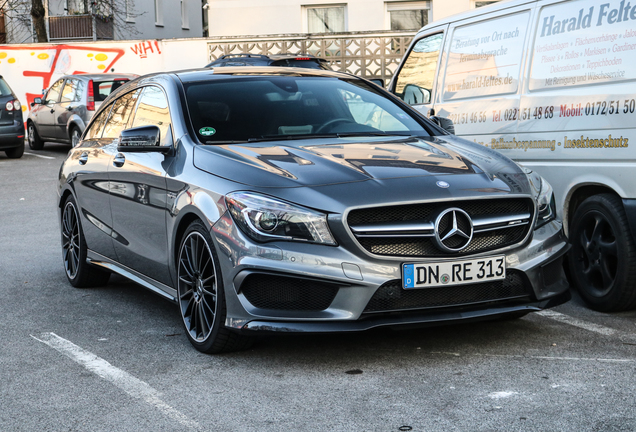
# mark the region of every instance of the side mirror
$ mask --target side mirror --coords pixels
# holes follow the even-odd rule
[[[416,104],[423,104],[430,103],[431,99],[431,94],[430,90],[423,88],[413,84],[407,84],[404,89],[403,96],[403,101],[411,105]]]
[[[452,120],[448,118],[437,116],[431,116],[430,119],[432,121],[437,125],[446,131],[454,135],[455,134],[455,130],[454,125]]]
[[[385,87],[383,79],[370,79],[370,81],[382,88],[384,88]]]
[[[31,104],[32,107],[37,104],[42,104],[42,98],[38,97],[36,97]]]
[[[117,150],[125,152],[152,152],[169,153],[172,147],[168,145],[163,147],[160,142],[161,132],[158,126],[152,125],[146,125],[123,130],[120,134]]]

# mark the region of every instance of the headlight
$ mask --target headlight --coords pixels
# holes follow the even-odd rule
[[[326,215],[312,210],[294,205],[258,194],[246,192],[237,192],[226,195],[226,202],[233,218],[245,234],[257,241],[262,242],[279,240],[300,241],[332,245],[336,244],[328,228]]]
[[[535,228],[536,229],[548,223],[556,218],[556,205],[553,190],[550,184],[538,174],[532,171],[525,169],[527,175],[537,203],[538,215],[537,222]]]

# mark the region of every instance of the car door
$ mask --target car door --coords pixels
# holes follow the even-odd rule
[[[74,167],[73,186],[78,204],[81,210],[80,216],[87,246],[91,250],[111,259],[116,259],[112,238],[116,235],[112,228],[112,218],[109,203],[109,196],[110,186],[108,176],[108,168],[116,150],[112,145],[112,141],[102,138],[102,133],[105,122],[109,115],[111,105],[102,111],[90,126],[81,142],[72,155]]]
[[[56,104],[54,108],[54,116],[55,128],[54,132],[57,139],[66,140],[70,140],[68,133],[67,127],[69,119],[73,115],[75,110],[79,108],[81,101],[81,97],[84,87],[84,82],[77,79],[66,79],[66,81],[61,92],[59,103]]]
[[[169,261],[166,219],[166,170],[171,162],[172,156],[154,152],[138,152],[118,151],[109,167],[110,189],[110,204],[113,220],[113,227],[119,236],[114,238],[114,246],[120,263],[146,276],[171,286],[172,282],[168,266]],[[155,125],[161,129],[161,143],[173,142],[171,123],[167,99],[162,89],[154,85],[142,88],[141,93],[130,94],[130,99],[120,98],[120,103],[115,106],[103,134],[111,138],[118,137],[120,132],[127,127]],[[136,106],[136,110],[128,120],[126,116],[128,108]]]
[[[41,138],[46,139],[46,138],[51,139],[56,137],[54,115],[56,106],[59,102],[61,91],[64,83],[64,79],[60,79],[51,86],[44,97],[40,108],[37,113],[36,122],[37,131]]]

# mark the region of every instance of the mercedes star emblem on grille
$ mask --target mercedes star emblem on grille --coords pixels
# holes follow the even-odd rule
[[[464,210],[457,208],[450,208],[441,212],[438,216],[435,223],[435,241],[440,250],[451,253],[460,251],[468,246],[473,236],[473,224],[471,218]]]

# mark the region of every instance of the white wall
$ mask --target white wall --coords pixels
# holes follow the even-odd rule
[[[389,30],[389,24],[387,17],[386,4],[396,0],[346,0],[342,1],[334,0],[207,0],[209,6],[208,10],[209,18],[209,36],[238,36],[276,34],[301,33],[307,32],[306,21],[303,6],[328,5],[346,5],[347,14],[346,21],[346,31],[366,31]],[[468,0],[432,0],[429,19],[434,20],[469,10],[475,2]]]
[[[140,75],[156,72],[204,67],[208,62],[207,51],[207,41],[203,38],[183,40],[146,40],[103,42],[93,42],[58,44],[28,44],[0,45],[0,73],[18,97],[26,114],[34,97],[39,96],[42,89],[47,87],[63,75],[77,73],[104,73],[113,70],[117,73],[132,73]]]

